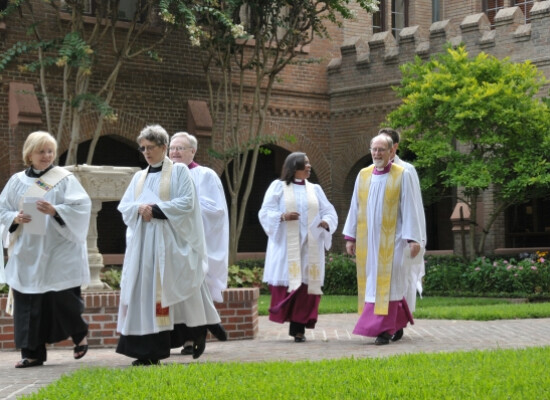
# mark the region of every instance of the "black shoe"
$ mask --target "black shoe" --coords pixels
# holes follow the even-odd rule
[[[87,354],[88,348],[88,344],[83,344],[85,345],[79,345],[74,347],[73,351],[74,355],[74,359],[77,360],[82,358]]]
[[[404,331],[403,333],[403,329],[399,329],[399,330],[395,332],[393,336],[391,337],[391,341],[395,341],[394,342],[399,340],[403,337]]]
[[[38,366],[42,366],[43,365],[43,361],[38,359],[32,361],[26,358],[23,358],[22,360],[18,362],[15,366],[15,368],[26,368]]]
[[[204,336],[200,336],[193,344],[193,359],[196,359],[200,357],[203,353],[205,349],[206,343],[206,337]]]
[[[185,345],[181,351],[181,354],[184,355],[192,355],[193,353],[193,345]]]
[[[132,362],[132,366],[145,366],[160,365],[160,361],[158,360],[149,360],[137,359]]]
[[[300,343],[304,342],[306,341],[306,337],[304,336],[295,336],[294,339],[295,342]]]
[[[389,333],[385,332],[376,337],[375,344],[376,345],[385,345],[389,344],[390,340],[392,336]]]
[[[222,327],[221,323],[219,324],[208,325],[207,327],[214,337],[221,341],[227,341],[227,333],[223,326]]]

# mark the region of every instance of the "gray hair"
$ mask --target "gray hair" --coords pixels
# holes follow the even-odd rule
[[[376,140],[380,139],[386,142],[387,146],[387,149],[391,149],[393,145],[393,141],[391,137],[388,134],[384,133],[383,134],[379,134],[373,137],[370,142],[370,146],[372,147],[372,143]]]
[[[191,147],[196,151],[198,146],[198,141],[195,136],[188,133],[189,132],[182,131],[174,134],[171,139],[172,140],[178,137],[186,138],[188,142]]]
[[[147,140],[153,142],[159,146],[167,146],[169,142],[169,136],[166,130],[161,126],[157,124],[152,125],[148,125],[142,130],[137,138],[137,143],[140,144],[142,140]]]

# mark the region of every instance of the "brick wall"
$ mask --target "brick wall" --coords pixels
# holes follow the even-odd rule
[[[223,292],[224,302],[215,304],[221,317],[221,321],[227,332],[229,340],[254,339],[258,332],[258,308],[259,288],[232,288]],[[115,347],[118,342],[119,336],[116,331],[119,297],[119,291],[110,292],[84,292],[85,310],[84,317],[89,324],[88,342],[91,347]],[[15,348],[13,333],[13,318],[5,313],[7,295],[0,295],[0,350],[9,350]],[[56,347],[74,347],[72,341],[66,340],[51,346]],[[210,333],[208,338],[212,339]]]

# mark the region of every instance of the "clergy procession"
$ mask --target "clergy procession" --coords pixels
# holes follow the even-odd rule
[[[229,222],[227,204],[222,183],[215,171],[194,161],[198,143],[196,137],[185,132],[177,132],[171,137],[161,125],[148,125],[138,134],[137,144],[148,166],[135,174],[117,206],[126,227],[126,247],[123,264],[117,326],[119,337],[116,352],[132,359],[131,366],[157,366],[177,349],[179,354],[199,358],[205,350],[208,330],[219,341],[226,341],[228,336],[214,303],[222,303],[228,277]],[[91,199],[76,177],[68,170],[54,165],[57,155],[57,141],[50,133],[40,131],[29,134],[23,146],[23,161],[26,169],[13,175],[0,194],[0,231],[8,256],[6,265],[0,264],[0,282],[9,285],[7,312],[13,316],[15,345],[22,355],[15,368],[42,366],[47,360],[47,345],[70,338],[74,344],[72,358],[80,360],[88,353],[88,323],[83,316],[85,306],[80,292],[90,281],[86,238],[91,214]],[[424,271],[423,255],[426,244],[425,220],[418,176],[413,166],[398,158],[399,133],[384,128],[369,142],[373,164],[358,173],[343,231],[346,251],[356,257],[359,316],[353,334],[375,338],[375,345],[386,345],[401,339],[408,324],[412,324],[417,291],[421,294]],[[315,329],[325,276],[325,254],[330,248],[339,223],[337,213],[320,185],[309,182],[312,166],[306,152],[293,152],[285,158],[280,177],[269,185],[257,217],[268,238],[263,279],[270,291],[269,321],[281,324],[288,323],[288,333],[296,344],[306,342],[306,329]]]

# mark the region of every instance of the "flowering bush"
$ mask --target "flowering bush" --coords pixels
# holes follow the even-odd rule
[[[424,289],[427,294],[454,294],[477,295],[498,295],[536,297],[541,295],[548,296],[550,292],[550,262],[546,257],[546,252],[537,252],[533,254],[523,254],[516,258],[500,258],[480,257],[471,262],[466,262],[457,257],[435,257],[426,259],[426,275],[424,279]]]
[[[546,253],[538,252],[530,256],[519,260],[513,258],[492,260],[485,257],[480,257],[470,264],[465,272],[464,277],[470,289],[476,292],[486,293],[490,292],[497,293],[523,293],[529,295],[537,295],[550,292],[550,263],[545,259]]]

